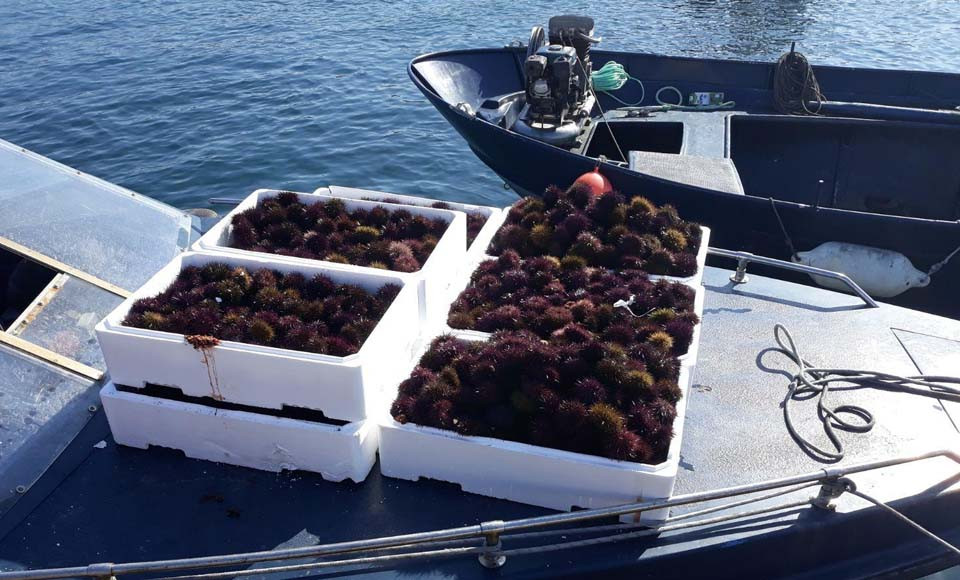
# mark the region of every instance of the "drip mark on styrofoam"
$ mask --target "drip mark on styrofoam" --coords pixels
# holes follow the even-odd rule
[[[212,398],[218,401],[223,401],[224,399],[219,387],[219,382],[212,350],[216,346],[220,343],[219,339],[211,336],[201,335],[189,335],[184,338],[192,347],[200,352],[202,357],[202,361],[207,370],[208,378],[210,385]]]

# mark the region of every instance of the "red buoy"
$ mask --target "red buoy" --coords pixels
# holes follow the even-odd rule
[[[594,196],[599,196],[613,190],[612,186],[609,180],[599,172],[598,166],[593,171],[585,173],[578,177],[573,185],[583,185],[588,187]]]

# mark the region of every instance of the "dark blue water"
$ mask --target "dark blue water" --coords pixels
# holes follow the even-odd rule
[[[530,27],[567,8],[552,2],[376,2],[234,1],[128,3],[109,0],[0,0],[0,137],[88,172],[181,207],[204,206],[211,196],[239,197],[260,186],[308,190],[330,183],[372,187],[466,201],[507,203],[512,196],[418,93],[405,75],[408,59],[430,50],[501,45],[527,36]],[[606,48],[734,58],[775,59],[794,39],[814,63],[960,71],[960,3],[953,0],[916,2],[843,0],[739,1],[656,0],[641,2],[587,1],[575,9],[595,17]]]

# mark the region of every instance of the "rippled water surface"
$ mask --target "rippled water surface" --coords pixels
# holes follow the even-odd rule
[[[507,203],[512,196],[425,101],[406,76],[406,63],[414,56],[431,50],[502,45],[526,37],[533,24],[545,24],[551,14],[574,10],[596,17],[604,48],[702,56],[775,59],[794,39],[814,63],[960,71],[960,3],[953,0],[911,2],[839,0],[586,2],[575,6],[552,2],[315,2],[297,1],[117,2],[105,0],[0,1],[0,137],[85,171],[181,207],[204,206],[212,196],[239,197],[260,186],[308,190],[332,182],[469,201]]]

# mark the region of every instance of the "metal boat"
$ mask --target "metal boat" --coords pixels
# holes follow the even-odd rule
[[[418,56],[407,67],[411,80],[465,140],[474,153],[520,195],[541,193],[549,184],[567,184],[597,166],[618,191],[677,206],[681,214],[714,228],[717,246],[782,259],[795,258],[828,242],[885,250],[838,262],[853,269],[876,257],[872,275],[882,276],[891,251],[906,257],[915,268],[916,284],[905,284],[903,294],[883,298],[889,302],[954,317],[960,316],[955,288],[960,281],[960,260],[949,261],[960,244],[960,135],[960,74],[813,66],[791,49],[777,64],[596,50],[592,19],[566,16],[552,18],[548,33],[535,26],[529,41],[501,48],[446,51]]]
[[[433,481],[410,482],[382,477],[376,467],[363,484],[329,482],[304,471],[274,473],[191,459],[171,449],[119,447],[112,439],[97,394],[108,378],[93,331],[94,324],[195,238],[201,226],[185,213],[0,141],[0,197],[6,209],[0,216],[4,328],[0,333],[0,483],[0,579],[171,577],[488,577],[496,567],[499,575],[522,577],[861,577],[888,574],[919,576],[959,563],[956,554],[891,513],[890,507],[955,545],[960,537],[960,403],[943,393],[927,396],[865,388],[836,390],[830,404],[859,405],[873,413],[877,425],[867,433],[840,432],[847,455],[827,465],[805,455],[785,427],[782,405],[795,364],[774,346],[774,325],[788,327],[806,361],[906,375],[950,375],[960,368],[960,322],[874,301],[863,292],[850,295],[745,273],[750,256],[726,253],[744,266],[737,272],[709,266],[704,275],[706,298],[699,360],[688,399],[679,473],[673,498],[564,514],[464,492],[454,485]],[[807,438],[827,446],[815,401],[794,401],[793,426]],[[656,529],[618,522],[617,516],[670,505],[671,517]],[[785,266],[813,272],[802,265],[766,260],[768,267]],[[840,280],[858,292],[856,285],[842,275],[819,271]]]

